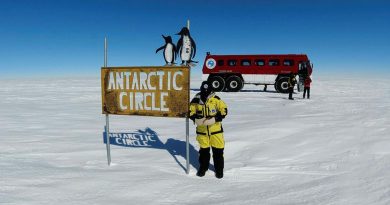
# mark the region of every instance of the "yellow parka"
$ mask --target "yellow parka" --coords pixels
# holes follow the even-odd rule
[[[224,148],[224,143],[223,128],[221,122],[223,118],[227,115],[227,105],[217,96],[213,93],[210,94],[207,99],[206,102],[202,102],[199,92],[192,100],[190,104],[190,117],[192,120],[204,118],[210,118],[215,117],[215,123],[211,125],[198,125],[196,129],[197,136],[197,140],[199,143],[201,148],[215,147],[216,148]]]
[[[293,88],[297,82],[296,80],[296,76],[294,74],[292,77],[291,75],[288,79],[288,84],[289,88]]]

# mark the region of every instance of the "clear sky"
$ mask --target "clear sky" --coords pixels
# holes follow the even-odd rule
[[[201,63],[194,68],[195,72],[201,72],[201,66],[207,51],[216,54],[287,54],[306,53],[315,65],[315,71],[326,73],[390,73],[390,1],[370,0],[339,1],[333,0],[272,0],[236,0],[160,1],[78,0],[0,0],[0,77],[28,76],[99,75],[103,60],[103,37],[108,36],[109,46],[108,66],[164,65],[162,52],[155,54],[155,50],[164,44],[161,34],[172,36],[175,43],[178,39],[177,34],[189,18],[191,22],[191,34],[196,42],[198,49],[196,59]]]

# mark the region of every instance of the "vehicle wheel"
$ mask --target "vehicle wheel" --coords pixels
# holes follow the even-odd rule
[[[281,93],[288,93],[288,79],[287,77],[284,77],[280,78],[276,81],[275,86],[276,91],[280,92]]]
[[[218,76],[213,76],[209,78],[208,81],[212,86],[214,91],[217,92],[219,92],[223,90],[225,86],[225,81],[222,77]]]
[[[241,90],[243,86],[243,83],[240,77],[236,76],[230,76],[226,81],[226,88],[228,92],[237,92]]]

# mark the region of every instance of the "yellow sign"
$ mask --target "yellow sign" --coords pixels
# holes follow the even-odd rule
[[[189,109],[189,94],[190,72],[189,67],[102,67],[101,71],[102,93],[102,106],[103,114],[136,115],[174,117],[186,117]]]

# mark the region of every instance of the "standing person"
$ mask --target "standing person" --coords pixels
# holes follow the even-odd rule
[[[303,97],[305,100],[305,95],[307,91],[307,98],[310,99],[310,85],[312,81],[310,77],[311,76],[307,76],[305,79],[304,84],[304,88]]]
[[[264,85],[264,87],[263,91],[266,92],[267,90],[267,85]]]
[[[197,125],[196,130],[197,136],[197,140],[200,146],[199,155],[199,162],[200,166],[197,172],[197,176],[203,177],[208,169],[210,160],[210,146],[213,153],[213,158],[215,170],[215,176],[219,179],[223,177],[224,161],[223,155],[224,149],[224,140],[222,124],[221,123],[227,114],[227,106],[212,90],[212,85],[205,81],[201,83],[200,93],[197,93],[190,103],[190,119],[194,121]]]
[[[296,80],[296,76],[292,73],[291,73],[288,80],[288,84],[289,88],[288,87],[289,95],[289,100],[294,100],[293,95],[294,87],[297,82]]]
[[[308,73],[308,62],[303,62],[301,65],[301,70],[300,71],[303,76],[304,76],[305,78]]]

